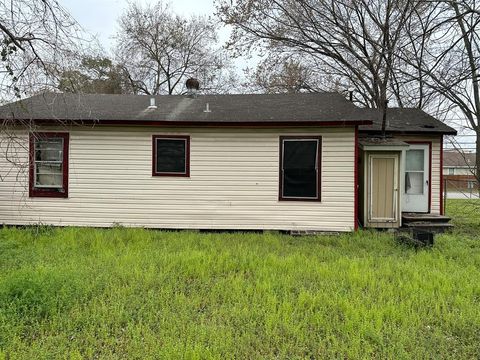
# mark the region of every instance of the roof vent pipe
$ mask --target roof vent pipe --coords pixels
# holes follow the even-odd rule
[[[148,109],[156,109],[157,107],[155,102],[155,98],[153,97],[151,97],[150,100],[150,106],[149,104]]]
[[[353,94],[355,90],[355,88],[351,87],[349,89],[348,87],[349,101],[352,102],[353,102]]]
[[[205,113],[209,113],[211,112],[208,101],[206,104],[206,107],[203,112]]]

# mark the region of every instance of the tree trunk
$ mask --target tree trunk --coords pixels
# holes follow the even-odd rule
[[[388,101],[389,100],[385,100],[381,105],[381,107],[380,109],[382,113],[382,128],[381,126],[382,136],[385,137],[386,137],[387,118]]]

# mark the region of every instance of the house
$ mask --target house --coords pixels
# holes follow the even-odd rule
[[[448,190],[454,191],[473,190],[476,186],[477,183],[475,175],[476,165],[476,154],[474,153],[462,152],[455,149],[449,149],[443,151],[443,157],[444,161],[443,166],[443,174],[446,186]]]
[[[378,111],[359,108],[337,93],[256,95],[182,96],[86,95],[46,93],[0,107],[0,115],[3,120],[3,137],[1,144],[0,223],[14,225],[41,224],[107,227],[117,224],[153,228],[190,229],[253,229],[351,231],[360,225],[368,227],[399,227],[402,223],[402,212],[442,214],[442,137],[446,134],[455,134],[455,130],[417,109],[388,109],[387,137],[382,137]]]

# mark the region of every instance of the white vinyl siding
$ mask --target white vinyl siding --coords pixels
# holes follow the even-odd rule
[[[46,224],[108,227],[116,224],[157,228],[318,230],[331,231],[351,231],[354,226],[354,128],[280,129],[172,129],[129,127],[97,127],[93,129],[70,128],[70,158],[69,195],[66,199],[28,198],[28,171],[12,170],[0,184],[0,224]],[[296,134],[322,136],[321,202],[279,201],[279,136]],[[152,135],[190,135],[190,177],[152,177]],[[27,160],[27,149],[20,150],[19,156]],[[2,155],[2,166],[6,169],[8,165]],[[25,142],[29,137],[24,132]]]

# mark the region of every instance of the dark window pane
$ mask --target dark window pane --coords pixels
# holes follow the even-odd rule
[[[292,169],[294,170],[284,170],[284,188],[283,195],[286,197],[300,197],[317,198],[317,177],[316,170]]]
[[[317,140],[312,140],[300,141],[284,140],[284,152],[283,169],[315,169],[316,165],[317,147]]]
[[[156,139],[156,173],[186,173],[186,165],[185,161],[186,155],[186,141],[182,139]]]
[[[315,140],[298,141],[300,140],[284,140],[283,145],[283,196],[295,198],[317,198],[317,158],[318,142]]]

